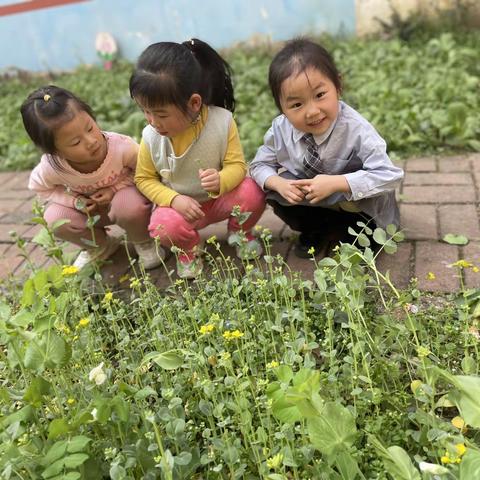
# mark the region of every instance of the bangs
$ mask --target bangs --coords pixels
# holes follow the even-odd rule
[[[144,107],[151,109],[161,106],[174,105],[183,110],[187,110],[187,104],[190,96],[186,96],[179,87],[179,82],[174,82],[174,76],[166,72],[155,74],[141,70],[134,73],[130,80],[130,93],[132,98],[138,102]]]

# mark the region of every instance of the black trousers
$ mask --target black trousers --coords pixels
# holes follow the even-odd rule
[[[358,230],[357,222],[361,221],[369,225],[370,228],[375,228],[374,222],[367,214],[360,212],[349,212],[341,210],[339,211],[321,207],[302,205],[285,205],[267,196],[267,203],[272,206],[275,214],[280,218],[292,229],[307,235],[312,235],[320,237],[334,235],[342,237],[348,237],[348,229],[350,226]]]

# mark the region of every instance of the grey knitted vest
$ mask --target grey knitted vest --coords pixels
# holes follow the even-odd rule
[[[221,171],[228,144],[228,137],[232,116],[231,112],[220,107],[210,106],[206,123],[198,136],[181,156],[175,156],[170,138],[158,134],[149,124],[143,131],[142,137],[150,151],[153,162],[163,184],[181,194],[187,195],[201,202],[208,200],[208,194],[201,186],[198,174],[199,169],[214,168]]]

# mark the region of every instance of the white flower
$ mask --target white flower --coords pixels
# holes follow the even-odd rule
[[[89,380],[95,382],[96,385],[102,385],[105,381],[107,378],[107,376],[103,370],[104,361],[101,364],[91,370],[89,374]]]
[[[443,473],[447,473],[450,471],[448,469],[442,466],[435,464],[424,462],[419,462],[419,467],[422,472],[425,472],[440,475],[445,474]]]
[[[95,409],[92,409],[91,414],[93,418],[93,420],[98,420],[97,416],[98,410],[97,412],[97,408],[93,408]]]

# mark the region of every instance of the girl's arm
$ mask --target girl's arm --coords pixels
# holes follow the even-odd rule
[[[135,183],[140,192],[152,202],[160,206],[170,206],[172,201],[178,194],[177,192],[169,188],[162,183],[154,164],[149,149],[142,139],[139,150],[135,176]]]
[[[223,167],[219,173],[220,179],[220,190],[218,195],[212,195],[212,197],[217,197],[234,189],[242,182],[246,175],[247,169],[239,136],[237,127],[235,122],[233,119],[230,125],[227,149],[223,163]]]
[[[344,176],[350,188],[351,196],[349,199],[354,201],[376,196],[395,189],[400,183],[404,175],[403,170],[392,163],[386,152],[386,145],[384,141],[379,142],[367,141],[361,144],[358,154],[363,164],[363,169],[355,172],[345,174]]]
[[[67,193],[66,188],[61,182],[56,173],[50,165],[45,157],[42,157],[41,162],[35,167],[31,173],[28,184],[28,188],[33,191],[43,200],[59,204],[71,208],[75,208],[75,201],[78,195],[75,192]]]
[[[288,180],[278,175],[278,171],[280,167],[277,159],[277,155],[275,147],[275,139],[273,131],[273,127],[271,127],[264,136],[264,144],[259,148],[255,157],[250,166],[250,175],[263,190],[272,190],[277,192],[291,204],[296,204],[300,202],[304,199],[304,193],[301,188],[295,185],[293,180]]]
[[[117,182],[109,187],[113,194],[125,187],[131,185],[131,179],[130,175],[135,174],[139,149],[139,145],[131,137],[124,135],[114,134],[121,138],[120,143],[117,147],[121,156],[121,162],[123,169],[127,169],[132,173],[126,178],[122,175]]]
[[[264,137],[264,143],[258,150],[254,158],[249,166],[249,171],[250,175],[263,190],[268,189],[273,189],[276,181],[274,177],[278,177],[278,171],[280,167],[277,158],[273,128],[272,126],[266,133]],[[266,184],[268,179],[271,179],[268,185]]]

